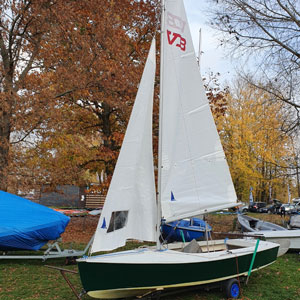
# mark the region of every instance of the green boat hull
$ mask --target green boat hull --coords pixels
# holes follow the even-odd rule
[[[127,295],[138,295],[150,290],[198,285],[216,282],[239,276],[247,275],[253,255],[253,253],[248,253],[243,255],[222,259],[189,263],[154,263],[156,264],[144,263],[139,264],[133,263],[107,263],[78,261],[78,265],[80,276],[84,290],[87,291],[90,296],[98,298],[113,298],[124,297]],[[257,252],[252,270],[257,270],[274,262],[277,257],[278,247]]]

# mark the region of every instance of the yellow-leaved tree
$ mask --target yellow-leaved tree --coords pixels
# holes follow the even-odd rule
[[[283,132],[282,127],[286,119],[285,109],[283,104],[272,100],[269,94],[264,92],[249,85],[238,82],[235,92],[231,92],[227,94],[227,103],[226,112],[216,120],[223,146],[227,157],[237,194],[239,200],[247,201],[249,198],[249,190],[252,186],[255,201],[268,201],[270,197],[270,186],[272,189],[272,197],[282,198],[286,189],[285,181],[287,177],[288,163],[288,159],[293,151],[289,136]]]

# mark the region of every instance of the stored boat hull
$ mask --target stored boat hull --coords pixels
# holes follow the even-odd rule
[[[289,249],[292,250],[299,250],[300,248],[300,230],[288,230],[284,231],[259,231],[252,234],[259,236],[263,236],[266,240],[271,242],[278,243],[282,246],[287,240],[289,243]]]
[[[286,254],[286,252],[290,249],[291,243],[289,239],[285,238],[266,238],[267,241],[279,244],[278,257],[282,256],[282,255]]]
[[[233,240],[233,243],[228,242],[228,246],[231,251],[224,250],[206,253],[187,253],[170,250],[157,251],[152,249],[142,249],[86,258],[77,260],[81,279],[84,288],[88,293],[92,297],[103,299],[108,298],[112,299],[115,298],[142,295],[148,291],[159,289],[193,286],[221,281],[239,276],[247,275],[254,252],[255,240]],[[261,241],[254,261],[253,270],[257,270],[266,266],[272,263],[276,260],[278,249],[278,245],[272,243]],[[203,249],[205,249],[205,245],[202,241]],[[241,247],[241,245],[248,245],[248,247]]]

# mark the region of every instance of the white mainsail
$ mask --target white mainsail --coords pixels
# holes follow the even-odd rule
[[[163,39],[162,94],[162,99],[161,150],[161,196],[162,216],[167,222],[234,206],[236,205],[236,195],[225,156],[205,92],[197,63],[191,36],[182,0],[175,1],[165,0],[164,35]]]
[[[103,209],[100,217],[93,244],[92,243],[91,253],[102,251],[108,251],[124,245],[129,238],[148,241],[155,241],[157,213],[156,215],[155,185],[152,146],[152,121],[153,99],[155,71],[156,67],[155,52],[155,38],[151,46],[129,122],[116,166]]]

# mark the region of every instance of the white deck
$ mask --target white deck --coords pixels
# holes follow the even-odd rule
[[[222,260],[253,253],[256,244],[256,240],[250,239],[248,240],[232,240],[227,242],[227,246],[237,246],[242,248],[235,249],[228,251],[226,250],[197,253],[186,253],[168,249],[160,251],[158,251],[152,248],[145,248],[128,251],[119,252],[83,258],[82,258],[77,261],[84,261],[90,263],[101,263],[136,264],[167,264],[190,263],[196,263],[214,260]],[[279,245],[270,242],[260,241],[258,249],[258,252],[275,247]],[[210,248],[212,249],[214,243],[210,242]],[[202,245],[206,244],[202,242],[198,243]],[[224,246],[224,241],[222,241],[222,242]],[[214,244],[219,246],[220,244]]]

